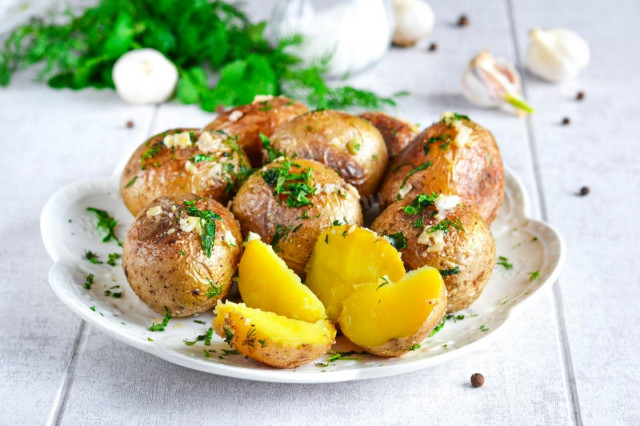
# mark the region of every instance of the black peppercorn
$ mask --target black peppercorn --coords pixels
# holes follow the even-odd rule
[[[568,117],[564,117],[562,121],[562,125],[565,125],[566,126],[570,124],[570,119]]]
[[[435,43],[431,43],[429,46],[428,50],[431,52],[436,51],[437,49],[437,44]]]
[[[584,186],[582,188],[581,186],[579,193],[577,194],[581,196],[585,196],[590,193],[590,188],[588,186]]]
[[[585,97],[585,93],[582,91],[581,91],[577,93],[576,98],[579,101],[583,100]]]
[[[471,384],[474,388],[477,388],[483,386],[484,382],[484,378],[482,374],[478,373],[474,373],[470,378]]]
[[[465,15],[461,15],[459,18],[458,22],[458,26],[459,26],[463,27],[468,25],[469,24],[469,20],[467,16]]]
[[[126,122],[126,127],[129,128],[133,128],[134,126],[134,122],[130,120]]]

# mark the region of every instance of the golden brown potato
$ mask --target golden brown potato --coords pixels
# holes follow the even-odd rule
[[[174,317],[182,317],[206,311],[213,308],[218,300],[226,296],[241,257],[241,236],[239,226],[229,211],[216,201],[188,194],[157,198],[140,212],[127,233],[123,248],[122,263],[125,275],[133,291],[156,312],[164,313],[166,308]]]
[[[304,267],[310,256],[314,245],[321,232],[336,222],[358,225],[362,224],[362,215],[358,194],[355,188],[342,180],[333,170],[322,164],[314,161],[298,159],[293,160],[283,159],[269,164],[252,175],[241,187],[232,204],[232,212],[238,220],[245,238],[251,231],[258,234],[264,242],[269,243],[290,268],[300,276],[304,278]]]
[[[411,270],[427,265],[441,270],[448,293],[448,313],[468,308],[479,297],[490,278],[494,267],[496,254],[494,241],[487,224],[475,210],[459,204],[460,197],[454,196],[428,196],[420,194],[393,204],[384,210],[372,225],[372,229],[381,234],[389,236],[402,254],[403,261],[407,269]]]
[[[392,163],[381,189],[383,201],[387,205],[411,195],[435,193],[460,196],[464,204],[477,208],[487,223],[491,223],[497,215],[504,195],[504,175],[502,161],[499,149],[491,132],[463,116],[445,112],[443,119],[422,132],[413,141]]]
[[[409,123],[398,118],[390,116],[381,112],[365,112],[359,116],[369,121],[380,131],[385,142],[389,157],[393,159],[413,140],[418,133],[417,126]]]
[[[282,96],[275,97],[265,96],[257,96],[251,104],[239,106],[225,111],[219,115],[215,120],[206,126],[204,130],[220,130],[238,138],[238,142],[249,158],[254,168],[262,165],[262,142],[258,134],[262,133],[268,137],[272,135],[276,128],[295,117],[308,112],[308,108],[303,104]]]
[[[377,190],[382,179],[387,165],[387,150],[380,132],[369,122],[356,116],[332,110],[321,110],[312,112],[295,118],[279,127],[270,139],[272,149],[290,157],[296,156],[300,158],[311,159],[322,163],[337,171],[344,180],[356,187],[362,197],[366,197]]]
[[[233,139],[218,133],[205,132],[195,129],[184,129],[180,128],[166,131],[152,137],[140,146],[132,155],[123,172],[120,183],[120,193],[128,209],[135,215],[151,201],[161,196],[187,193],[191,193],[225,203],[231,198],[250,170],[248,159]]]
[[[396,283],[384,276],[373,282],[356,285],[350,295],[344,300],[339,319],[340,328],[344,335],[354,343],[364,348],[367,352],[382,356],[400,356],[410,350],[415,350],[438,324],[444,315],[447,307],[447,297],[443,280],[436,269],[426,266],[408,273]]]
[[[328,352],[335,340],[336,331],[332,324],[325,320],[319,320],[313,323],[289,318],[270,312],[248,307],[244,303],[238,304],[230,302],[218,303],[215,311],[216,315],[212,326],[215,332],[240,353],[251,359],[276,368],[293,368],[311,362]]]

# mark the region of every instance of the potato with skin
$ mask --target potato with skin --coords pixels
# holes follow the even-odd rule
[[[380,133],[370,122],[359,117],[342,112],[330,110],[320,110],[296,117],[279,127],[270,138],[271,147],[287,156],[314,160],[322,163],[337,171],[342,178],[356,188],[362,197],[367,197],[378,189],[387,165],[387,149]]]
[[[417,126],[395,117],[386,114],[382,112],[365,112],[359,116],[369,121],[380,131],[385,143],[390,159],[394,158],[417,136],[418,132]]]
[[[441,320],[445,313],[447,305],[446,291],[442,278],[436,269],[427,266],[407,273],[400,281],[395,282],[382,278],[375,282],[356,285],[352,293],[344,301],[339,320],[341,332],[354,343],[362,347],[368,352],[376,355],[389,357],[402,355],[424,340]]]
[[[229,211],[216,201],[188,194],[157,198],[141,211],[128,231],[123,245],[122,264],[125,275],[133,291],[156,312],[164,314],[166,307],[173,317],[184,317],[212,309],[218,300],[226,296],[241,257],[241,236],[239,226]],[[211,222],[215,225],[215,238],[213,234]]]
[[[311,362],[328,352],[335,340],[336,330],[327,320],[320,320],[313,323],[292,319],[269,312],[251,308],[242,303],[238,304],[227,302],[218,304],[215,311],[216,315],[212,325],[214,331],[241,354],[255,361],[277,368],[293,368]]]
[[[132,155],[123,172],[120,183],[120,193],[128,209],[135,215],[149,203],[160,196],[190,193],[214,199],[225,204],[232,196],[250,171],[250,166],[248,160],[233,138],[216,133],[205,132],[195,129],[180,128],[167,131],[154,136],[141,145]]]
[[[300,279],[274,251],[271,246],[259,240],[252,240],[246,244],[240,263],[238,273],[238,288],[243,300],[247,306],[275,313],[293,319],[309,322],[315,322],[327,317],[324,305],[310,289],[302,283]]]
[[[466,205],[476,208],[487,223],[491,223],[497,215],[504,195],[504,173],[500,151],[492,134],[487,129],[460,115],[446,112],[442,119],[418,135],[409,146],[394,159],[388,171],[381,189],[384,204],[389,205],[410,195],[437,193],[449,195],[458,195]]]
[[[342,307],[342,303],[351,293],[355,284],[377,281],[380,277],[387,276],[390,280],[399,281],[405,274],[405,269],[399,253],[388,240],[368,229],[353,225],[332,226],[321,233],[315,244],[312,255],[307,265],[306,284],[319,298],[325,306],[330,321],[337,322]]]
[[[489,280],[494,269],[496,254],[494,241],[488,225],[476,211],[459,203],[459,196],[428,196],[421,194],[390,205],[372,224],[372,229],[381,234],[391,236],[396,242],[407,270],[412,270],[428,265],[441,271],[448,293],[448,312],[453,312],[467,308],[478,299]]]
[[[259,136],[260,132],[269,137],[279,126],[295,117],[308,112],[308,108],[301,103],[282,96],[275,97],[271,96],[257,96],[252,103],[229,109],[219,114],[215,120],[206,126],[205,130],[221,130],[232,136],[237,136],[238,142],[250,160],[253,167],[260,167],[262,163],[262,141]]]
[[[321,232],[336,222],[362,225],[362,215],[358,194],[355,188],[342,180],[333,170],[318,162],[300,159],[282,159],[269,164],[252,175],[243,185],[233,201],[231,209],[241,226],[242,232],[245,237],[251,232],[258,234],[264,242],[271,244],[276,252],[296,274],[304,278],[304,269],[316,241]]]

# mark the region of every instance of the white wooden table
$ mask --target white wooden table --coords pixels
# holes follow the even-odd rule
[[[89,327],[67,310],[48,287],[47,271],[51,263],[40,241],[38,217],[44,202],[58,189],[75,180],[110,175],[121,157],[151,134],[176,126],[202,126],[212,117],[196,108],[174,103],[160,106],[135,107],[124,105],[112,91],[55,91],[32,81],[32,72],[19,73],[9,88],[0,90],[0,131],[6,155],[0,157],[0,200],[3,210],[0,223],[0,424],[293,424],[594,424],[640,424],[640,379],[636,378],[640,360],[640,267],[638,243],[640,239],[640,101],[640,48],[640,2],[633,0],[609,2],[572,0],[432,2],[438,26],[426,42],[437,41],[438,51],[394,49],[373,69],[348,81],[387,94],[406,89],[412,96],[402,99],[396,113],[427,126],[446,109],[468,114],[495,133],[506,163],[525,182],[538,216],[554,224],[566,238],[569,259],[556,286],[512,319],[507,332],[497,337],[492,345],[463,358],[424,371],[383,379],[323,385],[295,385],[260,383],[213,376],[175,366],[120,343]],[[592,63],[579,79],[556,87],[524,74],[527,99],[538,108],[536,114],[526,120],[472,107],[460,96],[459,77],[468,60],[483,47],[521,64],[528,41],[527,31],[534,26],[562,26],[577,30],[591,43]],[[483,388],[470,388],[469,375],[481,371],[487,379]],[[470,25],[464,29],[453,25],[461,13],[469,15]],[[592,189],[587,197],[574,195],[585,184]],[[584,90],[587,98],[580,103],[574,99],[578,90]],[[568,127],[559,125],[565,115],[572,121]],[[125,128],[127,119],[135,122],[134,129]]]

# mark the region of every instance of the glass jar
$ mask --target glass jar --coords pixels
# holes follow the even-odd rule
[[[338,77],[359,72],[376,62],[385,54],[390,45],[393,28],[393,17],[391,0],[278,0],[274,6],[271,19],[271,36],[276,39],[299,34],[304,36],[303,45],[291,47],[291,52],[302,58],[306,66],[328,57],[329,76]]]

